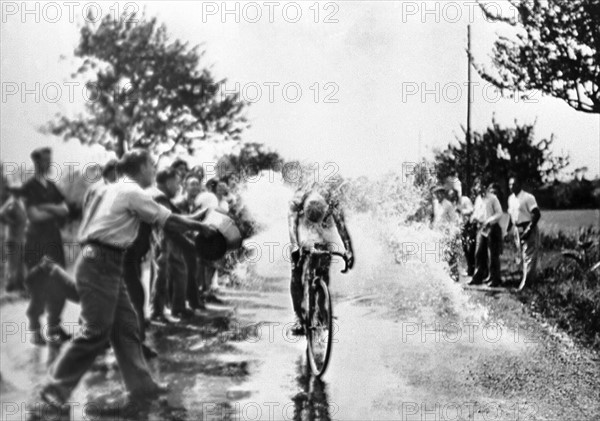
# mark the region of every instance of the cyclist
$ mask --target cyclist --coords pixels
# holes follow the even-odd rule
[[[332,185],[326,186],[314,184],[311,188],[298,190],[291,201],[288,216],[288,223],[290,239],[292,247],[291,251],[292,269],[290,289],[293,306],[296,317],[296,321],[290,332],[296,335],[304,334],[302,319],[302,308],[303,292],[302,275],[305,257],[301,252],[300,248],[309,248],[317,244],[326,244],[330,251],[334,251],[338,234],[344,245],[349,268],[353,267],[354,262],[352,242],[345,223],[344,213],[339,200],[339,189],[334,189]]]

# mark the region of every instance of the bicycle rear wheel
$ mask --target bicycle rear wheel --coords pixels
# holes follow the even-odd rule
[[[333,338],[333,315],[331,298],[326,284],[321,278],[315,285],[309,300],[309,308],[307,326],[308,358],[312,373],[318,377],[322,376],[327,368],[331,354]]]

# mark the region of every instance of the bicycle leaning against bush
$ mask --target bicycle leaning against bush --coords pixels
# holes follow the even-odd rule
[[[600,280],[600,253],[597,232],[592,229],[581,230],[576,248],[572,249],[563,249],[553,265],[554,279],[561,280],[570,278],[577,280],[583,280],[596,281]]]

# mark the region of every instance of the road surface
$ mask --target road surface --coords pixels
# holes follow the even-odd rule
[[[222,289],[223,305],[211,306],[190,322],[150,327],[150,339],[161,355],[150,363],[154,376],[171,384],[169,396],[152,404],[138,419],[161,420],[519,420],[600,420],[599,369],[598,357],[575,345],[569,338],[530,316],[510,295],[466,291],[449,279],[441,262],[429,258],[397,264],[378,235],[366,229],[355,230],[357,266],[349,275],[339,275],[340,263],[333,267],[332,287],[336,320],[335,342],[330,366],[322,381],[311,378],[306,369],[304,338],[295,338],[287,331],[293,320],[288,291],[288,263],[280,256],[265,256],[243,270],[242,285]],[[25,329],[25,302],[14,302],[2,306],[1,392],[2,420],[25,420],[24,409],[35,385],[42,379],[53,350],[30,346]],[[122,392],[118,370],[112,368],[89,373],[73,395],[71,419],[86,419],[86,402]],[[63,320],[76,326],[79,307],[70,303]],[[353,226],[366,226],[356,219]],[[425,234],[414,232],[415,239]]]

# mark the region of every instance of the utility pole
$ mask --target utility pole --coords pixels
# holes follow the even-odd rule
[[[472,164],[471,129],[471,104],[472,100],[471,95],[471,70],[472,66],[471,43],[471,27],[469,24],[467,28],[468,36],[467,42],[468,70],[468,80],[467,111],[466,147],[466,155],[467,159],[466,166],[466,183],[464,194],[468,195],[472,186],[471,173]]]

